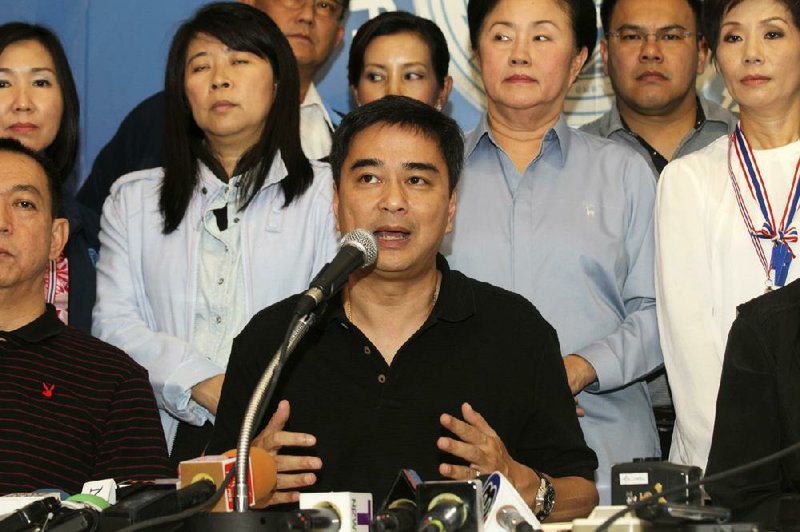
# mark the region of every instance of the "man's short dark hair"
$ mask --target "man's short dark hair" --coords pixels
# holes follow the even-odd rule
[[[333,178],[338,187],[341,176],[341,170],[355,136],[374,125],[396,126],[416,132],[435,141],[447,165],[450,193],[455,189],[463,166],[464,144],[462,132],[458,125],[453,119],[430,106],[417,100],[403,96],[390,95],[357,108],[345,116],[334,133],[329,160],[332,167]]]
[[[58,167],[43,154],[33,150],[25,146],[17,140],[12,138],[0,138],[0,152],[14,153],[26,156],[36,162],[43,170],[46,176],[49,195],[51,203],[51,214],[53,218],[63,217],[62,212],[62,192]]]
[[[611,26],[611,20],[613,16],[613,12],[617,4],[618,0],[603,0],[600,9],[600,15],[603,31],[605,35],[614,30]],[[695,32],[701,32],[701,21],[702,7],[701,0],[685,0],[693,12],[695,23]]]

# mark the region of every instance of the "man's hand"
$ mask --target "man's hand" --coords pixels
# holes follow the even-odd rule
[[[197,384],[192,387],[191,396],[193,400],[208,410],[212,415],[216,416],[218,406],[221,395],[221,392],[224,380],[224,374],[218,374]]]
[[[594,368],[588,361],[579,355],[575,354],[570,354],[563,358],[565,368],[570,389],[573,395],[576,395],[589,385],[596,381],[598,377]]]
[[[464,422],[448,414],[441,414],[440,423],[459,438],[440,437],[437,442],[437,447],[441,450],[458,457],[467,462],[470,466],[463,466],[444,463],[439,465],[439,471],[443,476],[454,479],[463,480],[474,479],[479,473],[488,474],[498,470],[510,479],[511,473],[516,463],[509,455],[504,444],[486,420],[467,403],[463,403],[461,408]]]
[[[281,455],[279,451],[283,447],[310,447],[316,444],[316,438],[311,434],[288,432],[283,430],[289,418],[290,406],[288,401],[282,399],[266,427],[253,441],[252,445],[263,448],[271,454],[275,459],[278,474],[276,488],[272,493],[270,498],[257,501],[255,506],[261,508],[265,506],[295,502],[299,501],[299,493],[296,488],[313,485],[316,481],[316,475],[308,471],[321,470],[322,464],[321,458],[310,456],[297,456]]]

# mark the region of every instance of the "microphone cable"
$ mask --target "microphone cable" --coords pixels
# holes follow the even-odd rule
[[[732,476],[760,467],[794,453],[800,450],[800,441],[776,452],[766,456],[727,470],[700,479],[665,491],[665,492],[638,501],[613,514],[597,528],[595,532],[605,532],[618,519],[628,513],[652,504],[658,503],[659,498],[677,494],[698,486],[703,485],[712,484]]]

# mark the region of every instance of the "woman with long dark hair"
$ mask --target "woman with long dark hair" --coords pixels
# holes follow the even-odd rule
[[[335,252],[336,232],[331,206],[333,189],[328,165],[308,161],[302,153],[299,135],[298,71],[291,48],[282,33],[263,12],[239,3],[215,3],[202,8],[178,29],[172,43],[166,69],[167,155],[165,167],[125,175],[115,183],[103,209],[101,236],[102,251],[98,271],[98,296],[94,314],[94,333],[125,350],[148,369],[162,415],[167,440],[174,460],[198,455],[209,438],[233,338],[258,310],[307,287],[312,276]]]
[[[73,175],[79,139],[79,101],[71,70],[63,48],[57,36],[46,27],[22,22],[11,22],[0,26],[0,136],[14,138],[29,148],[44,153],[56,165],[63,188]],[[70,194],[65,193],[62,214],[69,220],[70,232],[68,243],[60,257],[50,262],[46,276],[46,294],[48,303],[53,304],[61,320],[87,333],[91,328],[91,315],[95,297],[95,263],[97,259],[99,222],[97,215],[74,201]]]

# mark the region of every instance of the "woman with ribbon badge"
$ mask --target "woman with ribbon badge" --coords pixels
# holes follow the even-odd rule
[[[732,135],[720,138],[703,150],[667,165],[659,182],[656,211],[656,274],[657,306],[662,348],[675,402],[677,418],[671,456],[672,461],[706,466],[715,415],[715,405],[728,331],[736,315],[736,307],[766,291],[777,289],[800,276],[800,267],[792,262],[799,248],[797,238],[800,156],[800,8],[798,0],[708,0],[704,5],[706,38],[731,95],[740,108],[740,122]]]

